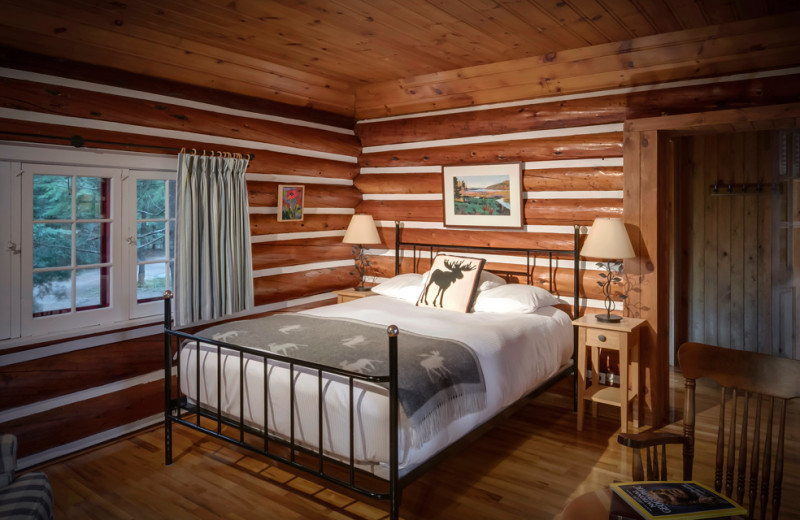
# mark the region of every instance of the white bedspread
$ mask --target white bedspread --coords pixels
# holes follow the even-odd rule
[[[572,354],[572,324],[567,314],[552,307],[543,308],[532,314],[463,313],[416,306],[401,300],[384,296],[374,296],[302,312],[316,316],[349,318],[387,326],[394,324],[400,328],[399,346],[402,350],[403,330],[426,335],[451,338],[469,345],[476,353],[480,361],[487,387],[487,406],[482,411],[464,416],[441,429],[433,438],[418,448],[410,446],[409,424],[402,416],[400,422],[401,474],[423,462],[535,388],[569,362]],[[365,468],[384,476],[389,450],[388,390],[370,385],[356,384],[355,459]],[[349,392],[347,383],[325,376],[324,385],[323,445],[326,452],[348,459],[349,455]],[[295,439],[311,447],[318,446],[317,374],[299,373],[295,371],[296,408],[295,413]],[[290,430],[288,368],[271,362],[268,367],[269,388],[268,413],[270,430],[288,438]],[[264,428],[264,367],[259,360],[245,356],[243,362],[245,369],[244,419],[246,423]],[[239,419],[239,355],[226,356],[223,350],[222,412],[227,416]],[[216,348],[207,349],[201,350],[201,402],[211,409],[216,409],[216,385],[217,361]],[[194,400],[196,396],[196,349],[191,344],[181,354],[181,391]]]

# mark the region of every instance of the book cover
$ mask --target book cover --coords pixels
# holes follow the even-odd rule
[[[746,514],[746,510],[730,499],[695,481],[669,481],[665,482],[632,482],[612,483],[611,487],[615,494],[631,505],[636,512],[644,519],[651,520],[684,519],[708,519],[733,516]]]

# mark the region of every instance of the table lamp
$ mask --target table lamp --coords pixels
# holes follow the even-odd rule
[[[343,239],[343,243],[350,244],[354,244],[353,248],[354,260],[356,269],[360,277],[360,285],[354,289],[357,291],[367,291],[371,288],[363,286],[367,268],[370,265],[368,259],[364,254],[364,244],[379,244],[381,241],[376,228],[375,224],[371,215],[363,214],[357,214],[352,217]]]
[[[634,257],[635,255],[624,224],[620,218],[596,218],[589,233],[580,253],[584,257],[600,259],[604,261],[607,272],[599,275],[606,280],[598,283],[604,288],[606,314],[595,315],[597,320],[603,322],[620,322],[623,317],[611,314],[615,307],[610,295],[610,287],[613,281],[621,281],[611,270],[611,261]]]

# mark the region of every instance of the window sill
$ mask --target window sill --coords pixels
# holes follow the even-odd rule
[[[4,340],[0,341],[0,355],[25,350],[31,347],[41,347],[98,335],[145,327],[151,325],[163,323],[163,316],[151,316],[144,318],[140,318],[117,322],[111,324],[97,325],[71,329],[67,331],[42,334]]]

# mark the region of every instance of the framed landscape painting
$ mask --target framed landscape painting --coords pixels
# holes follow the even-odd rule
[[[303,221],[304,186],[300,185],[278,185],[278,202],[277,221]]]
[[[443,167],[443,178],[444,226],[449,227],[487,227],[522,228],[523,219],[522,188],[522,163],[510,164]]]

